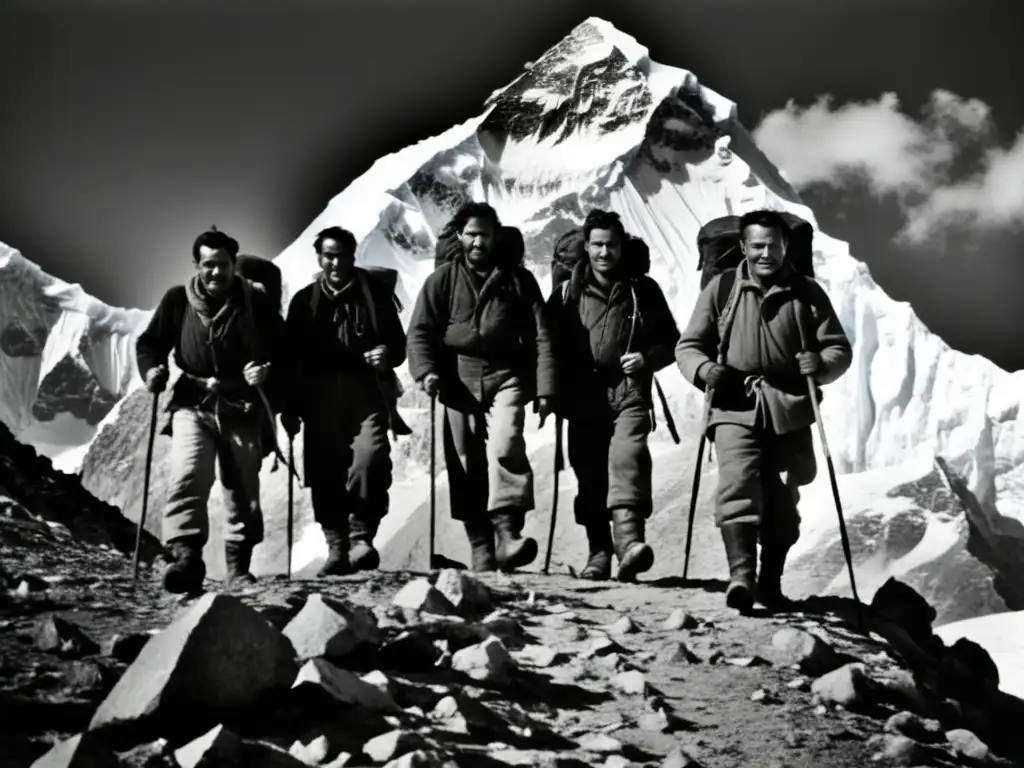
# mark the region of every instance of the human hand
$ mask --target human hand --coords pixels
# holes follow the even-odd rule
[[[269,375],[270,367],[269,363],[259,365],[251,361],[243,370],[243,375],[246,381],[250,386],[257,387],[265,383]]]
[[[631,375],[637,373],[645,367],[646,361],[642,353],[638,352],[624,354],[620,359],[623,372],[627,375]]]
[[[543,428],[547,418],[554,413],[554,406],[553,399],[549,397],[537,397],[534,403],[534,412],[539,415],[539,422],[538,427]]]
[[[387,357],[387,346],[380,345],[364,353],[364,358],[371,368],[379,372],[385,372],[388,370]]]
[[[145,383],[147,388],[151,393],[158,394],[165,389],[169,376],[168,369],[163,365],[152,367],[147,373]]]
[[[817,372],[821,364],[821,355],[815,352],[805,351],[797,354],[796,357],[799,367],[800,373],[804,375],[812,375]]]
[[[421,388],[431,398],[436,397],[439,392],[441,381],[440,376],[434,373],[429,373],[421,381]]]
[[[708,389],[715,389],[732,386],[742,378],[742,374],[735,369],[729,366],[717,363],[712,363],[704,369],[702,377]]]

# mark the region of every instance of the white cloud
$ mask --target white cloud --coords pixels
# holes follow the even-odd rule
[[[920,243],[951,224],[980,227],[1002,226],[1024,221],[1024,132],[1010,150],[992,146],[994,130],[989,107],[978,99],[965,99],[946,90],[935,90],[918,121],[900,111],[897,95],[885,92],[877,101],[853,102],[834,107],[831,95],[822,97],[808,108],[791,103],[765,116],[753,133],[756,141],[796,188],[822,183],[837,187],[863,182],[877,195],[895,194],[902,203],[907,221],[901,236]],[[951,179],[953,165],[968,147],[987,146],[980,171],[968,180]]]

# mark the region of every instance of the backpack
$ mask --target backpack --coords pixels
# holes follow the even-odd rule
[[[697,268],[702,272],[700,286],[702,291],[717,274],[728,273],[728,277],[721,279],[719,288],[718,308],[724,307],[735,276],[735,270],[743,258],[740,246],[741,234],[739,228],[740,216],[731,215],[718,218],[704,224],[698,232],[697,241],[699,253]],[[787,212],[780,212],[790,229],[787,259],[799,273],[814,279],[813,260],[813,226],[803,219]]]
[[[283,280],[281,270],[273,261],[253,255],[246,254],[237,256],[236,263],[236,273],[250,283],[251,287],[262,288],[274,305],[280,307],[283,294]]]

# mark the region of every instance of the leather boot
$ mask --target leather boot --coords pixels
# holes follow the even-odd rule
[[[347,525],[342,528],[328,527],[321,525],[328,547],[328,558],[318,572],[318,576],[338,576],[352,573],[349,561],[349,547]]]
[[[745,615],[749,613],[753,605],[756,573],[758,525],[751,523],[732,523],[721,526],[721,532],[726,552],[730,573],[730,581],[726,595],[726,605]]]
[[[176,541],[168,544],[166,548],[172,560],[164,574],[163,582],[165,590],[174,594],[197,594],[203,592],[203,583],[206,573],[206,568],[202,556],[202,548],[191,542]]]
[[[497,567],[495,545],[494,529],[490,519],[484,516],[472,521],[465,521],[464,525],[471,548],[471,570],[475,572],[495,571]]]
[[[376,570],[380,563],[380,557],[378,552],[373,546],[373,539],[376,533],[377,526],[364,516],[352,514],[349,520],[349,533],[350,543],[348,553],[349,563],[353,571]]]
[[[495,510],[490,514],[497,537],[497,542],[495,550],[497,565],[502,571],[508,571],[530,564],[538,555],[538,546],[537,541],[529,537],[523,538],[516,529],[516,524],[520,510],[506,508]]]
[[[613,549],[613,545],[609,521],[603,520],[599,522],[591,522],[585,526],[589,547],[589,554],[587,562],[580,574],[580,578],[586,580],[609,580],[611,576],[611,565]]]
[[[760,562],[760,572],[757,579],[756,596],[757,601],[771,612],[777,612],[789,610],[792,606],[792,601],[782,593],[781,582],[789,546],[781,547],[770,542],[766,544],[762,542]]]
[[[250,585],[256,583],[256,579],[250,572],[251,559],[253,548],[246,542],[225,542],[226,585],[231,586]]]
[[[624,582],[632,582],[639,573],[649,570],[654,564],[654,553],[650,546],[645,543],[645,519],[633,509],[624,507],[612,509],[612,528],[615,552],[619,562],[616,580]]]

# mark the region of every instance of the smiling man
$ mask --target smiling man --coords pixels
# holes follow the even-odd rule
[[[387,288],[355,263],[357,242],[352,232],[335,225],[319,232],[313,244],[321,271],[311,284],[298,291],[290,302],[286,324],[292,367],[293,394],[281,422],[290,436],[296,435],[304,422],[304,479],[311,492],[314,515],[328,543],[328,556],[320,575],[335,576],[379,567],[379,554],[372,544],[382,519],[388,512],[393,469],[388,434],[391,402],[381,385],[381,377],[388,377],[405,360],[406,338],[397,309]]]
[[[579,483],[573,510],[576,522],[586,530],[590,555],[579,577],[589,580],[609,580],[613,551],[618,560],[617,580],[630,581],[653,566],[654,552],[646,542],[646,522],[652,512],[652,460],[647,440],[652,430],[652,382],[656,372],[672,364],[679,331],[660,286],[646,274],[650,258],[641,240],[628,237],[617,213],[597,209],[589,213],[582,228],[586,258],[579,261],[567,281],[556,286],[548,302],[564,390],[573,396],[562,398],[559,409],[568,422],[568,458]]]
[[[282,353],[283,323],[278,309],[263,291],[252,290],[236,272],[238,241],[213,228],[196,238],[192,255],[196,274],[187,284],[169,289],[136,342],[138,369],[150,392],[160,393],[168,383],[168,358],[172,351],[182,374],[175,383],[167,408],[171,418],[163,433],[173,436],[170,454],[171,474],[163,521],[164,540],[173,562],[164,574],[164,587],[171,593],[200,592],[206,572],[201,553],[209,532],[207,503],[215,478],[215,466],[219,466],[226,506],[225,550],[228,581],[252,582],[249,570],[253,547],[264,539],[259,474],[265,452],[263,444],[264,420],[274,418],[264,410],[256,387],[265,386],[272,405],[282,401],[283,365],[270,366]]]
[[[708,438],[714,441],[718,453],[719,475],[714,520],[721,531],[731,573],[726,605],[746,614],[755,598],[770,610],[780,610],[788,604],[780,589],[786,554],[799,537],[798,488],[813,481],[817,471],[811,429],[815,419],[806,377],[812,375],[817,385],[829,384],[843,375],[852,362],[852,347],[825,292],[816,281],[798,273],[786,258],[790,229],[778,212],[761,210],[740,217],[740,246],[744,257],[735,271],[722,272],[710,281],[697,300],[691,319],[676,347],[676,361],[685,378],[702,389],[713,389]],[[722,279],[734,279],[724,306],[717,306]],[[761,544],[761,574],[755,585],[758,538]]]

